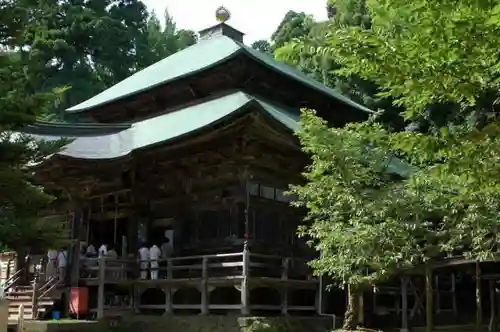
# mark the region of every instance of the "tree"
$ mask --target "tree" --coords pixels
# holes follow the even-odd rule
[[[414,205],[418,197],[406,187],[410,184],[389,173],[388,164],[392,157],[392,149],[387,140],[387,131],[380,126],[371,123],[351,124],[343,128],[330,128],[312,112],[303,112],[301,119],[301,129],[297,133],[304,151],[312,157],[312,162],[304,173],[305,184],[292,187],[292,191],[297,197],[296,205],[307,208],[308,213],[304,223],[299,229],[299,235],[310,239],[309,244],[321,253],[319,257],[310,263],[317,275],[330,275],[339,286],[349,285],[349,303],[344,319],[344,329],[354,330],[358,322],[359,305],[358,300],[360,295],[366,288],[388,279],[398,270],[412,267],[426,259],[426,245],[432,232],[431,224],[426,220],[426,214],[417,210]]]
[[[344,26],[359,26],[363,28],[369,28],[371,24],[371,19],[366,6],[366,0],[327,0],[327,9],[328,17],[333,20],[338,24]]]
[[[251,44],[251,46],[252,48],[261,52],[266,53],[271,53],[271,44],[266,40],[258,40]]]
[[[420,0],[409,3],[401,0],[368,0],[367,5],[371,14],[373,25],[371,29],[363,29],[356,27],[337,28],[331,25],[330,34],[323,46],[316,48],[311,52],[331,55],[342,68],[340,75],[356,75],[376,83],[381,89],[380,95],[394,98],[396,104],[406,107],[406,119],[413,119],[423,117],[429,118],[429,110],[432,105],[447,105],[445,110],[438,110],[438,126],[452,122],[462,123],[465,118],[477,123],[485,120],[496,111],[495,103],[498,89],[498,48],[500,41],[498,31],[500,22],[498,2],[466,1],[465,2]]]
[[[197,39],[193,31],[187,30],[178,30],[172,17],[166,9],[164,16],[164,21],[163,28],[157,15],[153,12],[150,15],[147,22],[147,31],[144,37],[147,38],[138,45],[138,70],[142,69],[158,61],[183,49],[196,43]]]
[[[330,0],[328,4],[331,20],[313,23],[308,34],[299,38],[289,40],[281,47],[276,49],[274,54],[277,59],[296,67],[326,85],[337,90],[357,102],[375,110],[384,110],[384,114],[380,119],[395,128],[402,128],[405,124],[398,115],[403,109],[393,104],[391,98],[377,96],[378,88],[377,84],[354,73],[350,75],[339,75],[337,71],[341,69],[341,65],[337,62],[331,53],[317,51],[327,47],[328,43],[333,37],[338,29],[345,27],[354,27],[362,29],[369,29],[371,22],[370,16],[363,0]]]
[[[21,251],[27,246],[35,246],[44,247],[55,244],[60,240],[64,239],[64,235],[59,224],[48,223],[38,218],[39,210],[49,204],[53,198],[34,183],[33,175],[29,169],[30,165],[41,162],[48,156],[58,151],[64,142],[60,141],[51,142],[37,141],[30,137],[19,133],[25,126],[32,124],[41,115],[56,104],[60,98],[62,90],[57,90],[45,92],[36,92],[36,84],[44,80],[43,74],[45,65],[43,58],[39,58],[34,49],[18,49],[14,51],[9,51],[20,35],[29,33],[35,45],[48,34],[42,23],[32,20],[28,26],[23,26],[20,30],[13,29],[7,34],[0,35],[0,44],[4,50],[0,57],[0,242],[3,247]],[[5,3],[1,2],[0,10],[3,15]],[[2,28],[2,32],[8,31]],[[16,30],[16,34],[11,33]]]
[[[276,49],[295,38],[305,37],[309,32],[314,22],[312,17],[302,12],[298,13],[294,11],[289,11],[283,18],[275,32],[271,35],[271,39],[273,43],[273,47]]]
[[[341,69],[336,73],[349,77],[353,75],[375,82],[379,86],[381,97],[392,97],[396,105],[405,107],[405,119],[412,121],[427,120],[430,130],[396,132],[385,129],[383,125],[370,122],[328,131],[312,114],[302,120],[304,129],[299,134],[304,150],[312,156],[312,165],[305,173],[306,185],[293,188],[300,204],[309,208],[309,216],[301,230],[323,254],[312,264],[318,274],[328,273],[338,280],[356,286],[366,277],[359,267],[365,266],[375,282],[383,280],[384,274],[377,274],[377,268],[389,275],[400,267],[450,255],[458,255],[477,260],[494,257],[498,251],[500,221],[497,212],[500,204],[499,187],[500,126],[496,112],[498,84],[498,25],[500,21],[500,8],[498,2],[467,1],[463,2],[422,0],[410,2],[395,0],[369,0],[367,5],[372,17],[372,28],[341,27],[331,24],[324,45],[307,49],[312,55],[330,56]],[[418,168],[407,177],[395,184],[384,180],[379,166],[393,154]],[[350,329],[354,327],[352,316],[348,312],[345,327]],[[379,250],[370,241],[372,237],[382,238]],[[399,240],[410,241],[413,236],[420,240],[402,244]],[[350,309],[357,304],[352,296]]]
[[[47,34],[35,44],[31,32],[16,37],[14,46],[33,48],[40,57],[44,56],[46,78],[37,89],[43,92],[61,86],[71,87],[49,120],[65,120],[64,109],[79,103],[126,78],[135,72],[181,49],[193,44],[196,40],[192,31],[175,30],[175,25],[171,17],[167,15],[164,32],[155,14],[150,16],[143,2],[138,0],[92,0],[50,1],[14,0],[6,3],[3,10],[5,19],[2,23],[6,34],[12,34],[16,27],[29,26],[32,21],[47,22]]]

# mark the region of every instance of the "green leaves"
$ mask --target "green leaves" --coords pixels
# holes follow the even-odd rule
[[[322,253],[320,257],[310,263],[318,274],[329,274],[340,284],[362,285],[383,280],[396,270],[415,264],[423,259],[420,244],[430,230],[423,216],[408,208],[415,203],[413,196],[404,196],[405,183],[396,180],[388,171],[388,162],[391,157],[390,143],[387,139],[387,132],[381,127],[373,123],[351,124],[342,129],[330,128],[312,112],[303,112],[301,119],[301,129],[298,133],[304,151],[312,157],[312,163],[304,173],[306,184],[292,187],[293,192],[298,198],[296,204],[307,208],[309,212],[306,220],[298,233],[311,239],[310,244]]]
[[[43,160],[48,156],[58,151],[64,143],[60,141],[48,142],[39,142],[26,135],[22,135],[18,133],[22,128],[33,123],[36,119],[55,106],[60,100],[65,89],[56,89],[43,92],[36,92],[37,83],[41,81],[45,66],[45,62],[41,61],[36,48],[4,53],[0,57],[0,243],[14,249],[41,244],[47,244],[51,241],[56,241],[65,235],[61,230],[61,225],[57,223],[46,223],[38,218],[39,211],[52,201],[53,197],[45,193],[42,188],[34,184],[33,175],[28,166]],[[41,40],[47,33],[38,25],[39,21],[27,26],[17,26],[19,30],[8,30],[13,35],[3,36],[3,43],[23,39],[19,36],[29,34],[34,41]]]

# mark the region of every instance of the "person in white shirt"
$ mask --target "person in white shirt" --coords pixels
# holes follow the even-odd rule
[[[144,280],[147,279],[148,274],[148,270],[150,255],[149,250],[146,245],[147,244],[142,244],[142,245],[139,250],[140,270],[140,278]]]
[[[86,249],[86,253],[87,257],[93,257],[97,256],[97,251],[95,247],[91,244],[89,244],[89,245]]]
[[[106,244],[102,244],[99,248],[98,252],[98,256],[99,258],[104,257],[106,257],[108,255],[108,251],[107,246]]]
[[[47,280],[57,275],[57,263],[58,251],[54,249],[49,249],[47,253],[46,277]]]
[[[57,268],[59,276],[59,279],[60,281],[64,280],[66,274],[67,260],[67,255],[68,255],[66,250],[61,250],[58,252],[57,259]]]
[[[149,250],[151,274],[151,280],[156,280],[158,279],[159,269],[159,260],[161,256],[161,251],[159,247],[155,244],[153,244],[153,245]]]

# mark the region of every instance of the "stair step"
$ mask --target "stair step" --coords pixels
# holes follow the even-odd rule
[[[18,308],[9,308],[9,317],[10,315],[11,314],[18,314]],[[29,308],[25,307],[24,309],[24,313],[26,314],[30,314],[31,315],[33,311],[31,307]],[[44,307],[39,307],[38,312],[40,313],[44,313],[46,310],[46,308]]]
[[[43,302],[39,303],[38,307],[40,308],[45,307],[52,306],[55,304],[52,302],[50,302],[46,301],[48,302]],[[15,305],[17,306],[9,306],[9,311],[13,310],[16,311],[18,310],[20,305]],[[31,303],[23,303],[24,305],[25,310],[32,307]]]
[[[11,321],[17,321],[19,319],[19,315],[15,314],[16,315],[11,315],[9,314],[8,320]],[[26,314],[23,316],[24,320],[33,320],[33,318],[31,314]]]

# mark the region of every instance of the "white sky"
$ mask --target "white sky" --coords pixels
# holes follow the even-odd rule
[[[250,1],[246,0],[143,0],[150,10],[154,9],[159,16],[163,15],[166,7],[176,23],[178,28],[198,31],[216,24],[215,11],[221,4],[231,12],[231,18],[228,22],[229,25],[245,33],[245,44],[250,45],[254,40],[264,39],[268,39],[274,31],[287,11],[292,10],[312,15],[318,20],[322,20],[326,19],[326,0],[254,0]]]

